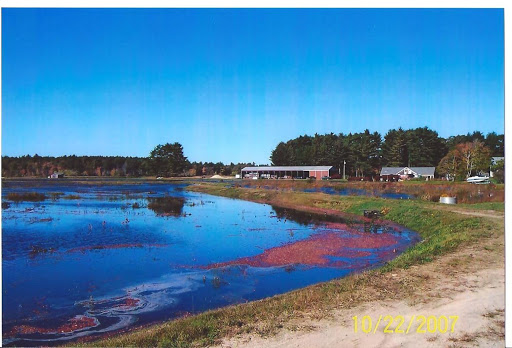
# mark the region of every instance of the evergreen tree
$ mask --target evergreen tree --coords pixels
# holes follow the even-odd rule
[[[277,146],[272,152],[270,158],[272,164],[276,166],[283,166],[292,165],[291,161],[292,159],[291,150],[288,145],[283,142],[280,142]]]
[[[411,167],[425,167],[436,166],[439,162],[447,153],[447,149],[443,139],[439,138],[438,133],[429,129],[427,126],[422,128],[418,128],[406,131],[407,151],[407,166]]]
[[[485,139],[484,144],[490,149],[492,157],[504,157],[504,135],[498,135],[494,132],[490,132],[492,133],[488,133]]]
[[[383,146],[382,147],[383,157],[383,161],[387,166],[392,167],[397,167],[406,166],[408,162],[408,155],[407,150],[406,135],[403,129],[399,128],[398,130],[391,130],[386,134]]]
[[[182,174],[187,164],[187,158],[183,154],[183,146],[176,142],[172,144],[168,143],[164,145],[157,145],[151,152],[149,157],[152,170],[155,175],[168,177],[169,176]]]

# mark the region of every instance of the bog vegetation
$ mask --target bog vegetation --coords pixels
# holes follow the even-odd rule
[[[332,181],[298,181],[276,180],[268,181],[262,186],[260,182],[251,180],[244,183],[243,188],[260,188],[273,193],[280,193],[292,191],[299,192],[324,192],[329,191],[334,192],[342,192],[346,189],[350,189],[355,191],[346,193],[349,196],[354,196],[363,195],[378,197],[382,194],[405,194],[423,201],[439,202],[441,196],[457,197],[457,203],[463,203],[474,204],[490,202],[503,202],[505,197],[504,185],[499,184],[479,185],[471,185],[464,182],[417,181],[389,182],[371,182],[357,181],[349,183]],[[241,188],[243,185],[234,185],[235,188]],[[231,184],[225,184],[227,188]]]
[[[28,193],[9,193],[7,196],[7,200],[15,202],[29,201],[34,202],[43,201],[47,198],[44,194],[35,192],[30,192]]]

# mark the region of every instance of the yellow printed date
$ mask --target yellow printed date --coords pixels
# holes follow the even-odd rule
[[[459,316],[453,315],[447,316],[443,315],[439,316],[429,315],[430,316],[420,315],[412,315],[407,321],[404,316],[400,315],[393,316],[389,315],[380,315],[376,322],[372,320],[372,316],[366,315],[361,318],[357,316],[353,317],[355,333],[361,332],[369,334],[374,334],[378,331],[382,330],[383,333],[405,334],[414,333],[441,333],[454,332]]]

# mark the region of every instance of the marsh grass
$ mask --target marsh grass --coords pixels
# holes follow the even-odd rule
[[[10,193],[7,195],[7,199],[14,202],[20,202],[25,201],[36,202],[43,201],[47,198],[44,194],[35,192],[31,192],[27,193]]]
[[[315,180],[311,181],[305,180],[253,180],[244,182],[237,184],[252,188],[267,188],[270,190],[294,190],[299,191],[305,189],[328,187],[338,190],[347,189],[360,189],[373,194],[384,193],[394,193],[407,194],[426,201],[438,202],[441,195],[456,196],[459,203],[503,202],[504,198],[504,186],[492,184],[486,185],[477,185],[464,182],[432,181],[414,181],[392,182],[349,182],[345,183],[329,181]]]
[[[78,195],[68,194],[70,195],[66,195],[62,197],[63,199],[70,200],[77,200],[82,198],[82,197]]]
[[[63,192],[50,192],[49,194],[51,199],[53,200],[51,201],[55,201],[61,198],[64,194]]]
[[[131,205],[132,207],[132,209],[139,209],[144,207],[140,204],[141,203],[136,202],[135,202]]]

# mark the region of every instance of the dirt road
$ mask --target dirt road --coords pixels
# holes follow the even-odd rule
[[[460,214],[478,217],[497,219],[503,220],[505,215],[504,216],[504,212],[502,212],[491,210],[470,210],[458,208],[455,206],[438,206],[437,209],[442,210],[454,212]]]

